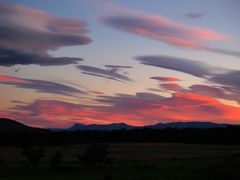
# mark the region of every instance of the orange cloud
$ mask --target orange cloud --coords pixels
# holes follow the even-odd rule
[[[157,81],[163,82],[167,82],[172,81],[170,82],[175,81],[180,81],[180,79],[173,77],[152,77],[149,79],[159,80]]]
[[[0,82],[5,83],[11,82],[16,83],[26,83],[27,84],[31,82],[22,79],[9,76],[1,75],[0,76]]]
[[[15,111],[28,114],[21,118],[30,119],[28,123],[34,125],[37,124],[43,124],[48,126],[45,121],[48,120],[52,122],[51,126],[65,126],[78,122],[91,124],[92,123],[98,124],[107,123],[122,122],[134,125],[148,125],[161,122],[182,121],[209,121],[223,123],[240,123],[240,108],[223,104],[218,100],[202,95],[191,93],[176,93],[171,96],[173,97],[165,97],[149,93],[138,93],[135,95],[124,95],[124,94],[113,96],[101,96],[96,100],[103,104],[97,106],[93,105],[87,105],[70,103],[61,101],[49,100],[39,100],[27,105],[20,105],[15,108]],[[44,118],[44,122],[38,121]],[[31,120],[31,115],[35,121]],[[57,123],[59,122],[55,120],[60,120],[60,124]]]

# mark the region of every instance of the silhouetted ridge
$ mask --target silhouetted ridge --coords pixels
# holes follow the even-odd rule
[[[63,145],[85,143],[137,143],[154,143],[165,142],[169,143],[173,142],[178,143],[193,143],[216,144],[240,144],[240,126],[238,125],[219,124],[208,122],[182,122],[164,123],[148,126],[132,126],[122,123],[116,123],[104,125],[99,125],[95,124],[91,125],[76,124],[68,129],[59,129],[50,131],[45,129],[41,129],[29,127],[18,122],[2,118],[4,119],[0,119],[0,146],[25,146],[26,144],[35,145]]]
[[[152,129],[156,129],[175,128],[179,129],[192,128],[206,129],[211,128],[223,128],[228,126],[228,124],[220,124],[209,122],[173,122],[169,123],[159,123],[154,125],[144,126],[133,126],[123,123],[117,123],[102,125],[96,124],[86,125],[78,123],[66,130],[71,131],[83,131],[87,130],[92,131],[98,131],[96,130],[104,131],[119,130],[123,129],[127,130],[138,129],[147,128]]]
[[[128,125],[124,123],[115,123],[103,125],[94,124],[88,125],[86,125],[78,123],[76,124],[75,124],[67,130],[70,130],[68,131],[84,130],[93,130],[91,131],[99,130],[104,131],[119,130],[123,129],[128,130],[135,129],[136,127],[129,125]]]
[[[30,127],[16,121],[10,119],[4,118],[0,118],[0,133],[20,133],[18,132],[25,133],[41,131],[47,131],[43,129]]]
[[[209,122],[172,122],[170,123],[159,123],[154,125],[148,126],[148,127],[152,129],[156,129],[173,128],[183,129],[186,128],[223,128],[228,126],[228,124],[221,124]]]

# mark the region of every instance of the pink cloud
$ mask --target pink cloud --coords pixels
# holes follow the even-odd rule
[[[13,83],[26,83],[24,84],[32,83],[28,81],[20,78],[16,78],[11,76],[0,75],[0,83],[10,83],[8,82]]]
[[[97,100],[98,102],[98,106],[93,105],[88,105],[52,100],[37,100],[28,104],[21,104],[15,107],[15,111],[22,114],[21,119],[30,119],[29,124],[35,125],[41,119],[48,120],[56,126],[63,126],[65,121],[65,126],[75,123],[76,121],[89,124],[96,123],[96,124],[122,122],[134,125],[148,125],[161,122],[182,121],[206,121],[232,123],[240,123],[240,108],[223,104],[219,101],[213,98],[207,96],[185,92],[183,93],[176,93],[169,97],[165,97],[149,93],[138,93],[135,95],[121,94],[114,96],[99,96]],[[33,114],[33,119],[37,120],[35,122],[31,120],[31,114]],[[60,124],[55,120],[59,120]]]
[[[126,8],[123,8],[124,12],[117,11],[117,15],[112,13],[107,15],[103,15],[99,18],[104,24],[113,28],[123,31],[153,39],[159,41],[182,48],[186,48],[198,50],[203,50],[229,55],[236,56],[240,56],[240,53],[234,51],[222,49],[211,47],[205,44],[206,42],[213,41],[228,41],[234,39],[229,35],[225,34],[212,29],[190,25],[178,22],[169,18],[163,16],[150,14]]]
[[[127,17],[134,23],[128,27],[122,27],[127,31],[134,33],[154,39],[169,43],[170,44],[186,48],[191,48],[195,49],[199,48],[201,49],[203,45],[200,42],[212,40],[213,41],[218,41],[229,40],[232,38],[229,36],[224,34],[210,29],[192,26],[180,23],[176,21],[169,19],[165,17],[155,15],[145,14],[142,13],[140,17]]]
[[[54,82],[50,81],[42,80],[29,79],[13,77],[14,76],[9,76],[1,75],[0,73],[0,84],[3,84],[20,88],[27,89],[31,89],[36,91],[36,92],[53,94],[71,96],[76,96],[79,94],[86,94],[86,93],[76,88],[69,85],[67,85],[63,83]]]

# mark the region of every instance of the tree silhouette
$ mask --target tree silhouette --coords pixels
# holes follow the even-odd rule
[[[108,145],[96,144],[98,145],[93,145],[87,148],[87,149],[84,155],[78,155],[77,157],[80,162],[86,167],[104,167],[108,166],[112,167],[112,160],[113,159],[109,158],[109,153],[108,149],[109,147]]]
[[[33,148],[33,147],[29,145],[30,146],[27,146],[23,147],[23,150],[21,154],[23,155],[30,165],[31,169],[38,169],[40,161],[45,155],[45,151],[43,147],[41,146],[37,148]]]

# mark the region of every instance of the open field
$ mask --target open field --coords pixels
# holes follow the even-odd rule
[[[109,149],[110,154],[109,155],[113,160],[113,164],[112,168],[108,166],[100,167],[85,167],[80,164],[76,156],[84,153],[89,145],[87,144],[51,147],[45,147],[45,156],[41,161],[38,169],[33,170],[28,167],[28,163],[25,158],[21,155],[22,149],[18,148],[8,147],[0,148],[0,155],[2,167],[0,167],[0,179],[7,180],[27,180],[33,179],[38,180],[42,179],[46,180],[63,179],[74,180],[78,179],[87,180],[116,179],[122,180],[127,179],[131,180],[138,179],[146,180],[167,179],[186,179],[236,179],[240,178],[240,145],[209,145],[187,144],[168,144],[164,143],[152,144],[138,143],[140,144],[110,144]],[[49,163],[50,159],[58,149],[63,155],[61,165],[55,170],[49,169]]]

